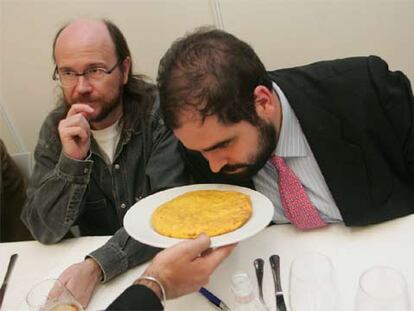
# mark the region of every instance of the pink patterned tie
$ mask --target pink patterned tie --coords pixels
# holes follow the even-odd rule
[[[325,226],[326,224],[321,218],[318,211],[312,204],[299,179],[287,165],[282,157],[276,156],[272,156],[270,160],[277,170],[278,174],[278,183],[281,202],[286,216],[296,227],[302,230],[307,230]]]

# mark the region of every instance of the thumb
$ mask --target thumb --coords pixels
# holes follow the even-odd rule
[[[196,238],[192,240],[189,240],[182,242],[181,247],[186,250],[185,252],[187,256],[188,256],[192,259],[194,259],[201,255],[200,254],[206,250],[210,247],[211,241],[209,237],[204,233],[202,233]]]

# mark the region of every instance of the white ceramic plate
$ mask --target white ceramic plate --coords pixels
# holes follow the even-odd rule
[[[199,190],[235,190],[250,195],[252,203],[253,211],[252,216],[245,225],[234,231],[211,238],[211,247],[217,247],[238,242],[248,238],[256,234],[266,227],[270,222],[274,214],[273,206],[270,200],[259,192],[247,188],[224,184],[198,184],[173,188],[153,194],[141,200],[132,206],[125,215],[124,222],[124,226],[129,235],[139,242],[156,247],[165,248],[169,247],[183,240],[164,236],[153,230],[150,221],[153,211],[162,204],[180,195],[190,191]]]

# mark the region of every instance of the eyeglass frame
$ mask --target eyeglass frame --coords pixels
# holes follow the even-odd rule
[[[100,67],[93,68],[89,68],[82,72],[83,73],[78,73],[74,71],[71,72],[73,72],[75,77],[77,77],[77,80],[74,80],[74,84],[70,86],[67,86],[63,85],[63,84],[59,78],[59,73],[57,65],[56,65],[54,70],[53,72],[52,79],[58,83],[60,85],[65,88],[69,88],[75,86],[77,83],[80,76],[84,76],[87,80],[87,74],[89,70],[94,69],[101,69],[104,74],[109,75],[124,61],[120,60],[112,67],[112,68],[108,70],[104,68]]]

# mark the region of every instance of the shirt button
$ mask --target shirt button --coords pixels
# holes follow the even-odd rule
[[[89,168],[84,168],[83,172],[86,174],[86,172],[87,174],[89,170],[87,169]]]
[[[122,209],[126,208],[126,204],[123,203],[120,205],[121,209]]]
[[[120,165],[119,164],[115,164],[114,167],[117,171],[120,167]]]
[[[135,197],[135,201],[138,201],[142,199],[142,195],[137,196],[139,197]]]

